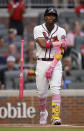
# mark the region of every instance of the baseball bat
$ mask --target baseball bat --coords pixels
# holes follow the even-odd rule
[[[19,98],[23,98],[23,84],[24,86],[23,82],[24,84],[23,71],[23,50],[24,40],[21,40],[21,60],[20,67],[20,71],[19,84]]]

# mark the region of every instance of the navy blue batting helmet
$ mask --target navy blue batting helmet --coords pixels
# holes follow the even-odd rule
[[[48,8],[45,10],[44,17],[48,15],[49,14],[54,14],[56,16],[55,23],[58,19],[58,17],[57,10],[55,8],[51,7],[49,8]]]

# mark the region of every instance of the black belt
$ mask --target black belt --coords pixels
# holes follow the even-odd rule
[[[51,61],[55,58],[38,58],[38,60],[47,61]]]

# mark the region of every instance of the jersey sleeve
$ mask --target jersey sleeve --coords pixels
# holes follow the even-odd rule
[[[33,32],[35,41],[37,38],[43,38],[43,36],[44,38],[43,33],[40,27],[35,27]]]
[[[63,30],[61,34],[61,39],[66,39],[66,32],[63,28]]]
[[[8,11],[9,13],[12,7],[12,4],[10,3],[8,3]]]
[[[66,39],[66,31],[62,28],[59,32],[59,37],[58,35],[59,40],[64,39]]]
[[[21,3],[24,8],[26,9],[26,3],[22,1],[22,3]]]

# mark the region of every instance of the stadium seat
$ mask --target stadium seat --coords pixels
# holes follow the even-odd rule
[[[79,52],[81,52],[81,47],[84,43],[84,36],[76,36],[75,39],[74,44],[75,42],[74,48]]]
[[[76,17],[77,19],[77,16],[74,11],[64,11],[62,12],[61,12],[59,16],[67,18],[70,18],[73,17],[71,18]]]
[[[81,69],[82,67],[82,62],[81,53],[74,49],[71,49],[71,51],[70,55],[72,59],[72,68],[75,69]]]
[[[73,70],[70,72],[70,76],[65,76],[64,83],[64,89],[84,89],[84,70]]]
[[[36,84],[37,83],[34,82],[30,83],[26,83],[25,85],[25,89],[30,89],[28,90],[37,89]]]
[[[72,76],[68,76],[64,79],[67,80],[69,80],[73,82],[77,81],[76,80],[76,77]]]
[[[0,36],[5,36],[3,37],[7,36],[8,32],[8,30],[4,24],[0,24]]]
[[[80,15],[80,19],[84,20],[84,13],[81,13]]]
[[[0,70],[1,70],[6,67],[8,66],[6,65],[0,65]]]
[[[6,63],[6,59],[2,56],[0,56],[0,65],[5,65]]]
[[[40,24],[44,23],[44,17],[43,13],[40,13],[38,17],[38,22],[37,20],[38,24]]]
[[[5,85],[6,89],[18,89],[19,87],[19,79],[20,71],[6,71],[5,74]],[[24,82],[26,78],[25,73],[24,72]]]
[[[5,74],[5,88],[8,89],[16,89],[15,85],[14,81],[15,83],[15,78],[18,77],[19,79],[19,72],[13,71],[6,71]]]
[[[79,83],[78,81],[78,83],[76,82],[74,83],[72,83],[67,86],[69,90],[70,89],[84,89],[84,81],[83,83]]]
[[[73,70],[70,72],[71,76],[78,77],[83,77],[84,75],[84,70]]]
[[[62,25],[64,24],[64,22],[69,24],[72,29],[72,25],[75,20],[78,20],[78,16],[76,15],[74,11],[63,11],[65,12],[61,12],[59,15],[59,24]]]

